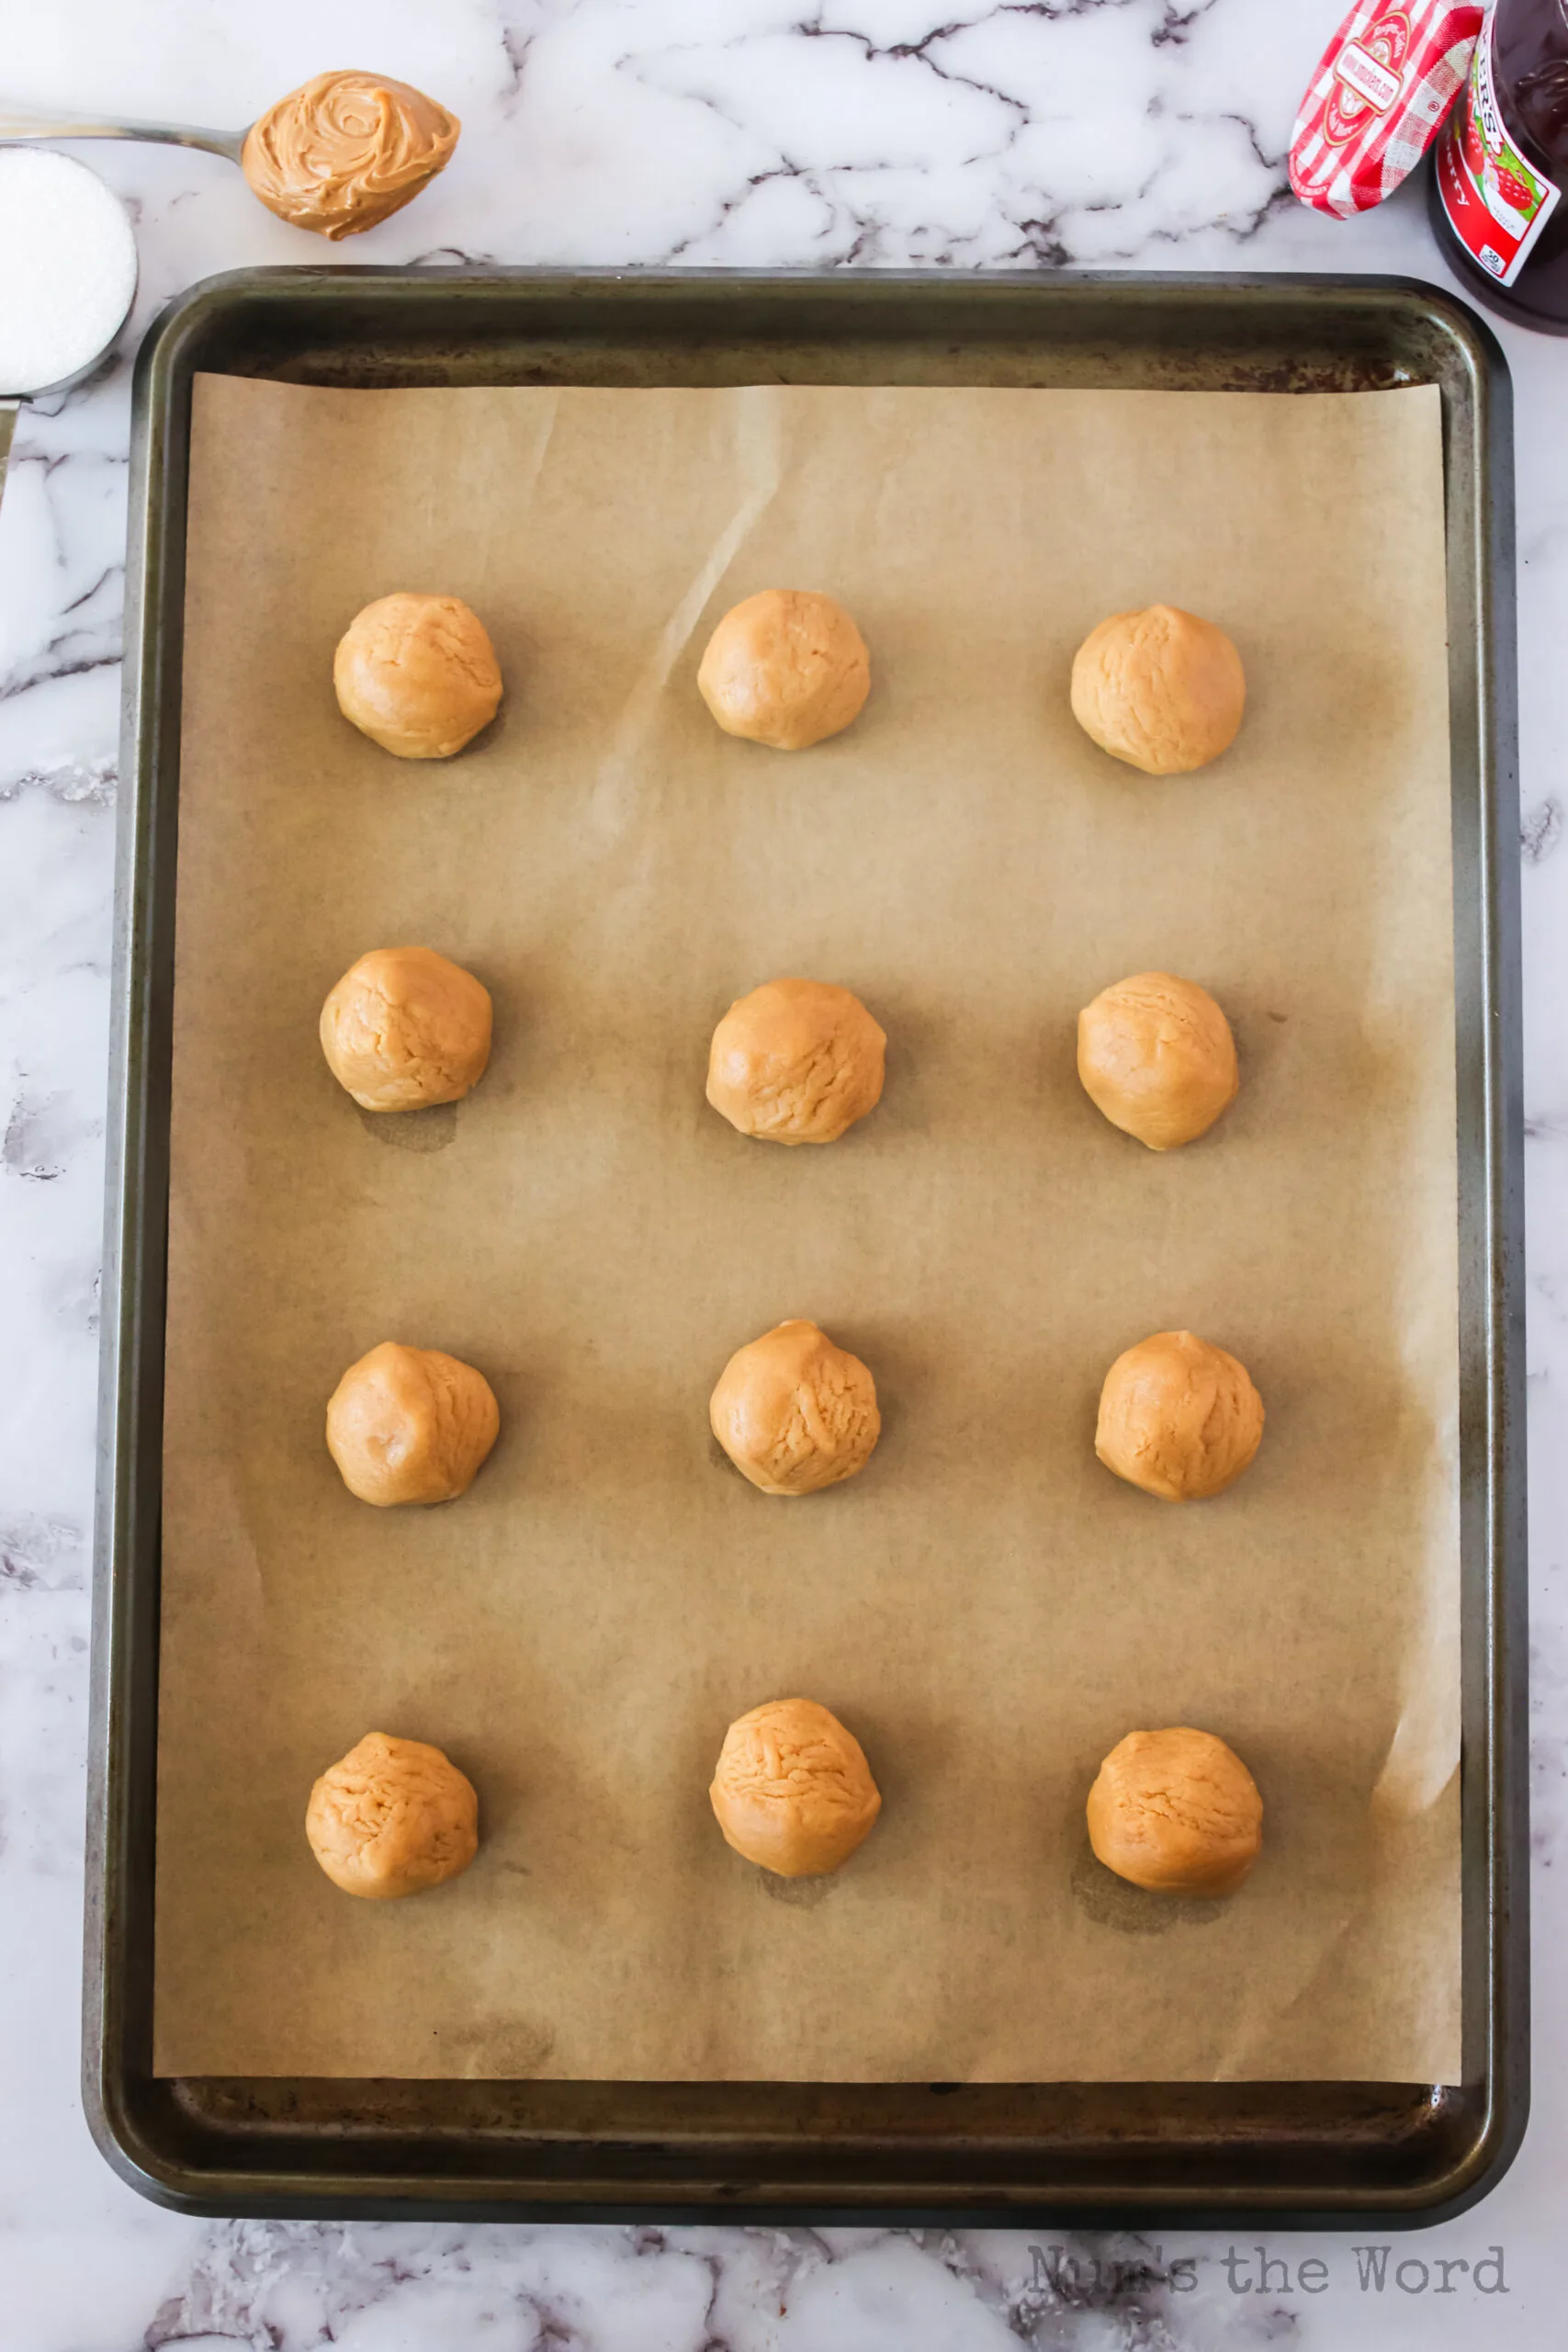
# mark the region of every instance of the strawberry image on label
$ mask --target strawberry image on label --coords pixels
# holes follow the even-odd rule
[[[1461,110],[1460,133],[1465,161],[1473,175],[1478,179],[1485,167],[1485,150],[1479,126],[1466,107]]]

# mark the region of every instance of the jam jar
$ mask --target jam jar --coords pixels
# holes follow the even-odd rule
[[[1469,291],[1498,313],[1533,328],[1568,334],[1568,0],[1492,0],[1481,27],[1468,77],[1437,143],[1430,189],[1432,216],[1445,258]]]

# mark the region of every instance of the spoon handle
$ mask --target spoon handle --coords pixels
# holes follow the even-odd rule
[[[168,143],[211,152],[238,164],[245,134],[196,126],[132,119],[93,121],[68,119],[0,105],[0,145],[27,141],[106,139]]]
[[[19,404],[16,399],[0,399],[0,498],[3,498],[6,475]]]

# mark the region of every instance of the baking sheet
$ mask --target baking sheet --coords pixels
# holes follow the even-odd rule
[[[1454,1083],[1441,465],[1437,390],[1339,396],[835,390],[335,391],[201,378],[193,439],[181,803],[164,1555],[155,2065],[164,2073],[922,2080],[1459,2078],[1459,1917]],[[1265,1860],[1231,1905],[1163,1905],[1119,1886],[1087,1855],[1081,1803],[1100,1755],[1128,1728],[1185,1720],[1223,1733],[1253,1766],[1267,1804]],[[702,1101],[707,1035],[733,995],[784,971],[855,987],[890,1034],[885,1103],[837,1147],[785,1153],[736,1136]],[[1096,753],[1067,712],[1071,650],[1104,613],[1160,597],[1222,620],[1248,664],[1247,727],[1213,771],[1156,783]],[[882,1823],[840,1878],[791,1887],[750,1871],[716,1837],[705,1789],[729,1717],[795,1690],[833,1705],[863,1740],[886,1797]],[[321,997],[367,946],[427,942],[476,968],[497,1000],[496,1057],[470,1102],[408,1123],[361,1115],[331,1081],[313,1038]],[[344,1491],[321,1442],[323,1402],[344,1365],[384,1336],[443,1346],[480,1364],[502,1399],[502,1442],[468,1498],[439,1513],[373,1513]],[[865,1475],[825,1498],[770,1501],[714,1457],[705,1400],[731,1349],[787,1314],[811,1314],[874,1369],[886,1434]],[[310,1780],[370,1726],[440,1741],[478,1782],[485,1845],[466,1878],[413,1904],[355,1905],[321,1877],[300,1832]],[[455,591],[486,617],[510,687],[496,729],[450,766],[394,763],[337,717],[330,650],[360,604],[398,585]],[[1109,1128],[1076,1085],[1074,1014],[1110,978],[1156,964],[1203,980],[1237,1027],[1245,1091],[1209,1138],[1162,1159]],[[1242,1355],[1270,1414],[1257,1465],[1218,1502],[1164,1508],[1103,1472],[1090,1443],[1102,1371],[1133,1339],[1184,1322]],[[874,697],[850,734],[795,759],[722,738],[694,695],[695,662],[719,612],[764,584],[821,585],[853,611],[874,650]]]

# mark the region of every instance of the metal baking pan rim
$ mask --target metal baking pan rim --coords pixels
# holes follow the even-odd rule
[[[105,1386],[96,1571],[84,2064],[88,2120],[110,2164],[145,2195],[186,2211],[647,2219],[652,2214],[786,2220],[1030,2222],[1269,2219],[1272,2226],[1426,2225],[1483,2197],[1510,2163],[1524,2132],[1528,2074],[1524,1667],[1523,1377],[1510,387],[1495,338],[1454,295],[1409,280],[1117,274],[864,275],[336,269],[235,272],[189,289],[154,323],[138,363],[130,563],[103,1359]],[[1461,1135],[1470,1117],[1477,1156],[1466,1214],[1477,1220],[1464,1311],[1482,1333],[1485,1395],[1466,1491],[1484,1549],[1483,1574],[1466,1574],[1466,1875],[1483,1883],[1467,1917],[1468,2089],[1429,2096],[1433,2138],[1460,2142],[1409,2182],[1264,2180],[1243,2161],[1228,2181],[1157,2179],[1135,2163],[1119,2184],[1090,2177],[987,2187],[963,2173],[942,2184],[781,2179],[758,2141],[744,2181],[730,2143],[691,2154],[684,2177],[615,2165],[616,2143],[597,2143],[599,2164],[548,2182],[466,2161],[437,2126],[431,2168],[394,2164],[373,2134],[321,2133],[336,2162],[294,2166],[268,2130],[198,2154],[175,2100],[145,2064],[151,1999],[151,1806],[156,1718],[156,1471],[162,1363],[149,1343],[148,1299],[161,1303],[164,1238],[154,1172],[167,1094],[168,923],[157,923],[160,890],[171,893],[177,778],[177,644],[189,377],[200,366],[280,374],[221,345],[224,334],[302,320],[332,359],[390,303],[432,321],[417,365],[436,368],[453,303],[490,331],[520,305],[561,339],[649,348],[675,324],[694,349],[829,353],[858,342],[888,352],[939,335],[956,371],[969,343],[1037,341],[1046,375],[1077,351],[1080,381],[1115,381],[1115,347],[1133,322],[1164,331],[1175,382],[1229,380],[1284,391],[1314,383],[1439,381],[1443,387],[1450,589],[1469,583],[1451,669],[1457,876],[1464,825],[1475,889],[1456,894],[1456,945],[1475,956],[1482,995],[1461,1024]],[[408,351],[375,379],[407,380]],[[1476,1082],[1466,1102],[1465,1036]]]

